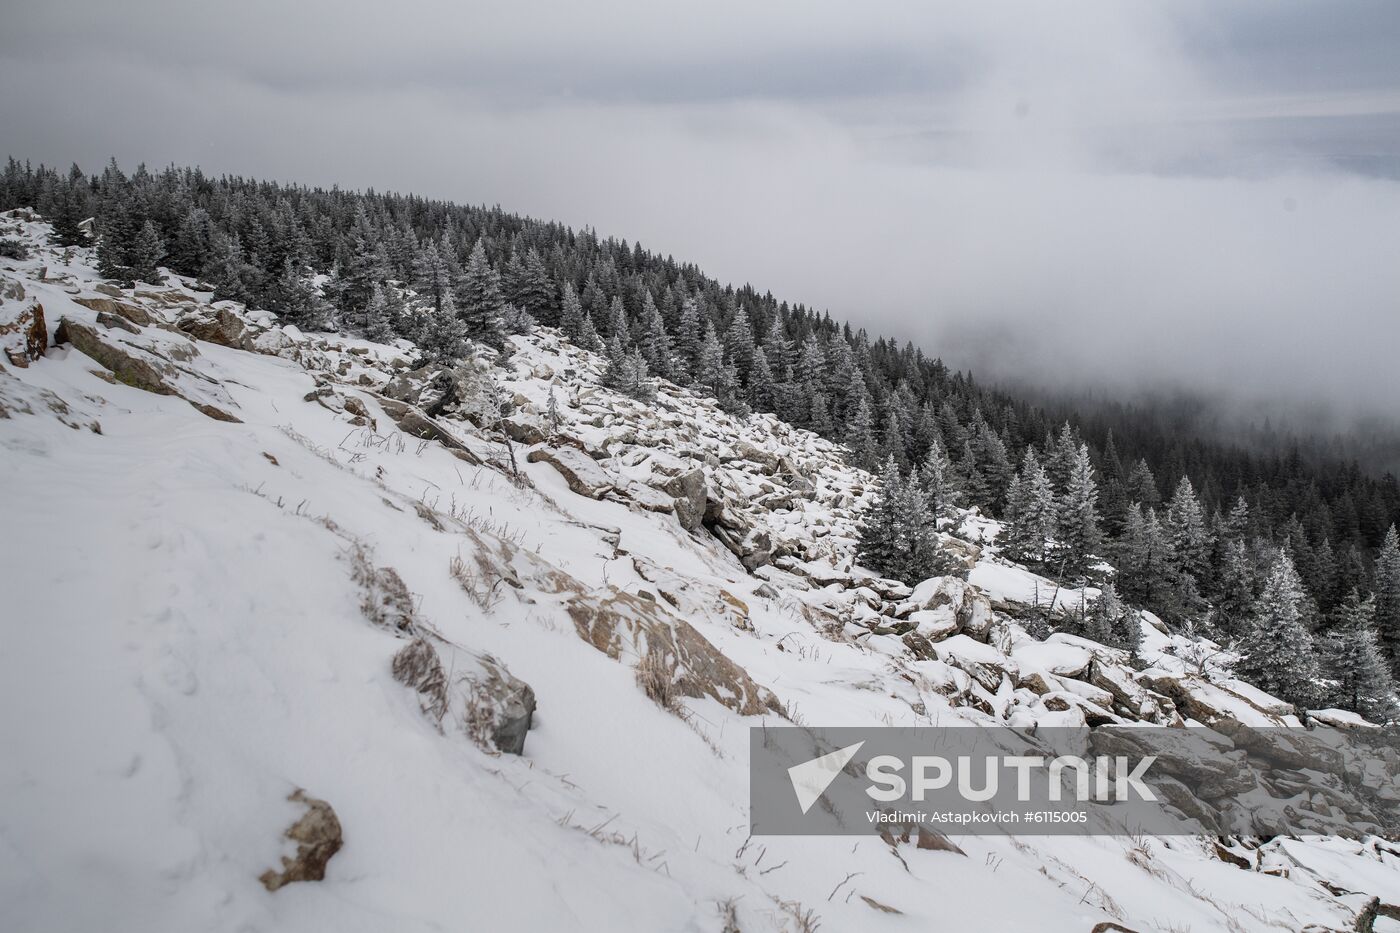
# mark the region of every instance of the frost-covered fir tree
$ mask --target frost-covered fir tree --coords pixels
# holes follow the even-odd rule
[[[1075,453],[1064,492],[1057,506],[1058,516],[1057,535],[1059,547],[1057,557],[1067,574],[1078,576],[1088,572],[1090,558],[1101,545],[1101,534],[1098,522],[1097,505],[1097,485],[1087,445],[1081,444]]]
[[[855,466],[868,470],[874,470],[878,464],[877,444],[874,432],[874,416],[867,399],[862,399],[854,414],[846,425],[845,443],[849,450],[851,463]]]
[[[1228,637],[1238,637],[1244,633],[1249,618],[1254,614],[1254,568],[1245,541],[1237,539],[1226,540],[1222,548],[1217,577],[1216,623],[1222,634]]]
[[[703,343],[700,311],[696,298],[688,297],[682,302],[674,343],[676,358],[677,375],[683,382],[700,379],[698,372],[700,361],[700,354]]]
[[[584,317],[584,312],[579,298],[572,283],[567,282],[562,286],[560,321],[559,327],[565,336],[576,345],[582,346],[581,340]]]
[[[563,420],[559,407],[554,384],[550,383],[546,408],[546,419],[549,426],[551,439],[559,433]]]
[[[925,497],[930,512],[935,518],[949,516],[961,502],[961,491],[958,485],[955,469],[936,432],[931,438],[920,471]]]
[[[737,308],[726,331],[724,340],[727,359],[735,368],[741,380],[747,384],[752,366],[755,347],[755,339],[751,323],[745,307],[741,304]]]
[[[1384,723],[1395,718],[1400,711],[1396,708],[1395,685],[1388,665],[1381,652],[1374,627],[1375,603],[1372,597],[1362,598],[1354,588],[1348,598],[1335,610],[1333,628],[1321,641],[1320,648],[1325,672],[1331,684],[1329,701],[1341,707],[1356,712],[1373,722]]]
[[[132,278],[137,281],[155,284],[160,282],[159,264],[166,254],[164,242],[156,226],[150,219],[146,219],[127,253],[128,270]]]
[[[635,348],[629,350],[624,348],[620,337],[614,336],[607,343],[607,364],[602,379],[603,384],[621,393],[642,401],[649,401],[655,398],[656,392],[654,383],[649,379],[646,361]]]
[[[1123,604],[1113,583],[1105,584],[1099,596],[1090,605],[1085,622],[1085,635],[1102,644],[1127,650],[1135,654],[1141,645],[1141,626],[1138,614]]]
[[[376,283],[372,290],[370,299],[358,321],[358,327],[362,336],[369,340],[381,342],[386,341],[392,337],[390,304],[383,286]]]
[[[1190,575],[1198,584],[1205,585],[1208,581],[1212,543],[1204,510],[1188,477],[1183,476],[1179,483],[1167,508],[1167,524],[1180,571]]]
[[[878,491],[871,508],[862,522],[857,557],[860,564],[886,577],[897,579],[904,560],[904,543],[900,540],[903,523],[903,481],[897,466],[892,458],[884,464]]]
[[[1307,595],[1288,551],[1280,549],[1272,565],[1248,629],[1239,646],[1242,656],[1238,669],[1252,684],[1289,702],[1305,707],[1319,700],[1319,681],[1321,673],[1314,643],[1305,621]]]
[[[1013,479],[1007,497],[1005,538],[1002,544],[1008,556],[1015,560],[1037,564],[1045,562],[1049,543],[1056,532],[1057,512],[1054,494],[1050,482],[1033,449],[1028,448],[1024,457],[1021,469]]]
[[[630,323],[621,297],[615,295],[609,303],[605,321],[606,334],[610,338],[617,338],[625,348],[631,344],[632,340]]]
[[[326,303],[317,292],[306,272],[293,264],[289,257],[284,262],[283,272],[268,294],[266,299],[269,309],[277,313],[281,319],[302,329],[315,330],[326,326],[329,309]]]
[[[454,300],[450,293],[444,298],[440,312],[427,312],[420,340],[423,353],[428,360],[443,362],[452,362],[466,357],[470,351],[469,333],[466,324],[456,312]]]
[[[649,290],[644,295],[642,312],[637,335],[637,345],[650,370],[660,377],[670,379],[673,375],[673,355],[672,342],[666,328],[665,322]]]
[[[775,379],[768,363],[766,354],[762,346],[757,346],[754,351],[747,396],[749,404],[755,411],[776,413]]]
[[[1400,537],[1394,524],[1389,527],[1377,556],[1375,566],[1375,622],[1383,652],[1387,655],[1393,672],[1400,676]]]
[[[915,469],[908,480],[902,477],[893,459],[889,458],[885,463],[876,500],[862,524],[858,555],[860,564],[885,577],[915,584],[927,578],[952,572],[957,562],[939,546],[935,517],[928,509],[922,482]]]
[[[414,273],[414,288],[421,298],[426,299],[429,309],[436,314],[442,312],[443,304],[453,290],[453,272],[442,256],[437,244],[430,240],[419,252],[416,258]]]
[[[604,344],[594,325],[591,312],[584,311],[578,337],[577,344],[580,348],[591,351],[596,351],[603,348]]]
[[[467,261],[456,296],[459,305],[458,314],[466,326],[468,337],[492,347],[504,345],[501,322],[505,304],[499,276],[487,258],[483,241],[478,239]]]

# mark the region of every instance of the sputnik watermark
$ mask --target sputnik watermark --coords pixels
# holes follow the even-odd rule
[[[1047,798],[1058,803],[1065,795],[1065,771],[1075,774],[1071,790],[1074,800],[1103,802],[1128,801],[1135,792],[1142,801],[1157,801],[1158,797],[1142,779],[1157,757],[1149,755],[1133,763],[1125,756],[1099,756],[1093,761],[1074,755],[1064,755],[1051,758],[1029,755],[987,756],[978,769],[971,756],[959,756],[953,760],[944,757],[916,755],[909,760],[910,779],[906,780],[902,773],[907,761],[893,755],[878,755],[868,760],[865,771],[872,785],[866,789],[867,795],[878,802],[893,802],[908,796],[921,803],[930,792],[952,787],[956,774],[956,791],[962,799],[972,802],[991,801],[999,796],[1002,769],[1015,771],[1016,802],[1032,801],[1033,775],[1041,768]],[[980,786],[976,780],[980,770]]]
[[[1169,835],[1295,833],[1357,835],[1400,831],[1400,798],[1385,791],[1400,775],[1400,731],[1375,729],[1361,731],[1317,728],[1233,729],[1228,736],[1204,727],[1107,726],[1024,730],[1004,726],[836,728],[756,728],[751,731],[750,822],[754,834],[851,834],[892,831],[896,827],[939,826],[965,833]]]

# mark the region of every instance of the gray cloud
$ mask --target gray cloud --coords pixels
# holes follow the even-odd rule
[[[197,163],[210,170],[486,202],[628,238],[697,263],[720,278],[749,282],[904,338],[988,376],[1123,386],[1173,383],[1282,397],[1320,395],[1339,407],[1389,407],[1397,392],[1400,302],[1400,9],[1383,0],[1347,4],[1241,2],[871,5],[816,3],[606,4],[213,4],[87,1],[10,8],[0,38],[0,124],[9,153],[47,162]]]

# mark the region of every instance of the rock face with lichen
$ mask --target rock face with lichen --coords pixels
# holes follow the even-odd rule
[[[756,715],[768,712],[782,714],[782,706],[770,690],[755,683],[745,671],[722,653],[686,621],[671,614],[655,603],[623,592],[614,592],[603,595],[580,595],[570,600],[567,610],[580,637],[610,657],[636,665],[648,657],[674,672],[676,685],[682,695],[695,698],[710,697],[742,715]]]

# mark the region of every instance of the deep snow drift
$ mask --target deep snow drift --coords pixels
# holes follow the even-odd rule
[[[1127,721],[1297,723],[1284,703],[1213,672],[1188,640],[1146,626],[1144,672],[1110,649],[1060,635],[1040,643],[1013,620],[1019,608],[1055,587],[995,557],[995,523],[968,515],[955,542],[972,573],[911,588],[852,570],[853,529],[871,494],[871,477],[843,465],[832,444],[761,415],[738,421],[693,394],[667,385],[648,407],[598,386],[601,362],[546,331],[514,338],[513,354],[450,374],[412,370],[413,348],[301,333],[172,278],[162,288],[114,289],[93,273],[87,252],[52,249],[39,219],[11,211],[0,227],[30,245],[28,260],[0,260],[0,560],[6,592],[0,686],[0,927],[6,930],[199,929],[850,930],[854,929],[1127,930],[1352,930],[1370,898],[1400,905],[1400,849],[1380,840],[1286,839],[1221,846],[1209,839],[955,837],[965,855],[876,838],[748,838],[747,730],[753,726]],[[271,893],[258,878],[297,861],[298,844],[283,833],[308,812],[295,791],[332,807],[343,837],[319,881],[295,881]]]

